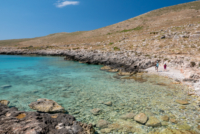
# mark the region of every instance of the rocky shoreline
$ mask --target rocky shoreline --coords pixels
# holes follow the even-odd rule
[[[55,50],[57,49],[39,50],[18,49],[12,48],[11,48],[4,47],[0,48],[0,54],[11,55],[31,55],[54,56],[63,56],[65,60],[69,60],[78,61],[82,63],[95,64],[105,65],[110,67],[108,72],[120,72],[119,75],[127,74],[127,72],[131,72],[128,74],[131,74],[139,72],[149,72],[148,68],[150,68],[154,66],[156,61],[160,61],[161,65],[165,62],[169,68],[175,69],[177,71],[183,74],[183,78],[175,75],[173,76],[169,75],[164,75],[167,76],[173,79],[177,82],[181,82],[186,84],[190,86],[193,94],[200,95],[200,83],[199,78],[200,80],[200,75],[198,59],[194,60],[193,58],[180,55],[171,56],[167,56],[164,58],[156,56],[151,56],[140,53],[139,53],[132,51],[123,51],[109,52],[105,52],[97,50],[90,50],[90,51],[82,49],[80,50]],[[159,72],[158,75],[160,75]]]

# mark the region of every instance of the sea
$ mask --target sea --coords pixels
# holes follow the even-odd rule
[[[38,56],[0,55],[0,100],[10,100],[9,107],[16,107],[20,110],[25,111],[34,111],[28,105],[40,98],[52,99],[65,108],[68,114],[72,115],[79,121],[89,124],[93,124],[97,133],[101,133],[105,132],[118,134],[123,133],[143,134],[160,131],[167,128],[174,129],[199,131],[198,126],[200,121],[199,115],[200,113],[198,107],[194,104],[195,98],[187,95],[188,87],[181,84],[174,83],[173,80],[165,77],[146,73],[139,73],[132,76],[119,76],[118,74],[100,70],[103,65],[92,65],[76,62],[78,61],[65,61],[63,57]],[[129,113],[133,113],[136,115],[140,113],[144,113],[149,117],[154,117],[160,121],[160,125],[157,127],[151,127],[137,122],[132,118],[128,118],[124,119],[123,117],[128,116]],[[182,105],[176,102],[176,100],[187,100],[190,104],[186,105]],[[100,110],[99,115],[94,115],[90,110],[99,108]],[[107,122],[106,126],[101,127],[97,124],[103,120]],[[163,121],[162,119],[163,115],[169,117],[169,121]],[[113,105],[106,105],[109,101]],[[172,119],[176,120],[174,123]]]

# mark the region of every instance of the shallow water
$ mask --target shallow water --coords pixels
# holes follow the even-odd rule
[[[64,107],[71,115],[75,116],[77,120],[87,123],[96,124],[101,119],[107,120],[110,124],[119,125],[114,129],[113,125],[111,133],[121,133],[125,132],[132,133],[147,133],[151,131],[160,130],[167,127],[172,128],[180,128],[180,124],[186,124],[190,126],[192,130],[199,131],[197,130],[199,115],[199,111],[193,104],[194,98],[190,96],[187,96],[187,89],[185,86],[178,84],[173,84],[173,81],[167,78],[154,75],[143,74],[139,74],[129,78],[125,77],[118,78],[116,73],[110,73],[99,69],[103,66],[97,65],[89,65],[71,61],[64,61],[62,57],[44,57],[22,56],[14,56],[0,55],[0,93],[0,100],[5,99],[10,101],[9,106],[16,106],[19,110],[32,111],[27,105],[40,98],[45,98],[54,100]],[[154,128],[139,124],[132,120],[126,120],[120,119],[121,116],[131,112],[137,114],[142,112],[150,116],[155,116],[160,120],[161,116],[166,115],[177,120],[177,124],[169,122],[167,126],[163,126]],[[191,103],[185,106],[187,109],[181,109],[179,104],[174,101],[178,99],[187,100]],[[96,116],[91,113],[90,109],[98,108],[102,110],[100,114]],[[103,103],[112,101],[112,106],[107,106]],[[1,88],[3,85],[11,85],[11,87],[5,88]],[[135,132],[127,129],[133,127]],[[96,130],[101,133],[99,128],[96,127]]]

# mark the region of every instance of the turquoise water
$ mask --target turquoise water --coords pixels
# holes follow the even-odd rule
[[[120,127],[116,128],[112,125],[107,128],[113,133],[121,133],[125,132],[132,133],[146,133],[153,131],[161,130],[167,127],[174,129],[180,128],[180,125],[186,124],[192,128],[189,129],[197,131],[199,112],[197,108],[192,103],[194,102],[194,98],[190,96],[187,96],[187,88],[178,84],[172,84],[172,80],[162,77],[145,74],[139,74],[131,78],[118,77],[116,73],[110,73],[99,69],[103,66],[97,65],[89,65],[71,61],[64,61],[62,57],[45,57],[23,56],[16,56],[0,55],[0,96],[0,100],[4,99],[10,101],[9,106],[16,106],[19,110],[32,111],[27,105],[40,98],[52,99],[64,107],[71,115],[75,116],[77,120],[87,123],[97,124],[97,122],[101,119],[107,120],[110,124],[119,125]],[[177,123],[167,122],[166,126],[162,126],[155,128],[146,126],[139,124],[132,120],[124,120],[119,117],[129,112],[137,114],[143,112],[149,116],[154,116],[160,120],[161,120],[161,116],[166,115],[177,120]],[[186,109],[180,109],[181,105],[175,102],[176,99],[187,99],[191,104],[186,106]],[[101,109],[101,113],[98,115],[94,115],[89,111],[95,108]],[[111,101],[113,105],[109,106],[105,105],[104,102],[108,102]],[[3,85],[9,85],[12,87],[5,88],[1,88]],[[101,129],[97,127],[95,129],[101,134]]]

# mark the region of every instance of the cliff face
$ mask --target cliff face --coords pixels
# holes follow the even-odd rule
[[[73,116],[66,114],[56,113],[58,114],[53,114],[34,112],[29,112],[19,111],[14,107],[10,108],[0,103],[0,133],[3,134],[11,134],[15,133],[20,134],[94,134],[94,130],[92,125],[82,124],[84,123],[78,122],[77,122]]]

